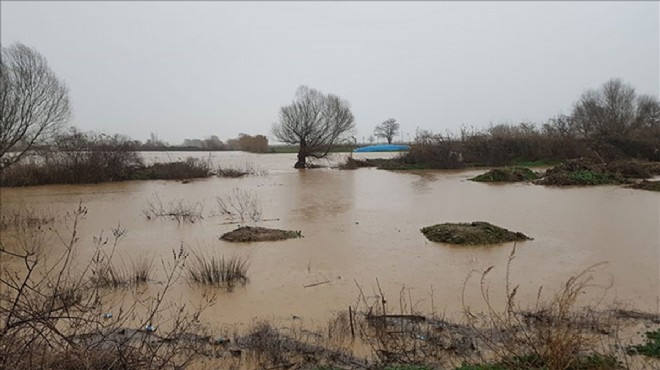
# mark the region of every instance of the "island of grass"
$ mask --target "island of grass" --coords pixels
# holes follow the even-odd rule
[[[529,240],[533,239],[520,232],[514,232],[491,224],[487,222],[477,221],[469,223],[444,223],[422,228],[421,231],[430,241],[461,245],[477,245],[496,244],[508,242]]]
[[[536,182],[537,184],[559,186],[592,185],[624,184],[630,182],[619,172],[610,172],[605,166],[586,159],[575,159],[566,161],[552,168],[547,170],[544,177]]]
[[[303,237],[300,231],[293,231],[260,227],[240,226],[238,228],[230,232],[223,234],[220,239],[231,242],[247,242],[270,241],[284,240]]]
[[[470,179],[468,180],[479,182],[505,182],[509,183],[514,182],[532,181],[540,178],[539,174],[525,167],[507,167],[505,168],[500,168],[494,169]]]

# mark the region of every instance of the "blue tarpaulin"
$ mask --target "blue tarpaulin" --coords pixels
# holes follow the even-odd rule
[[[377,152],[398,151],[406,151],[410,149],[410,146],[406,145],[386,144],[380,144],[378,145],[374,145],[362,147],[355,149],[354,152]]]

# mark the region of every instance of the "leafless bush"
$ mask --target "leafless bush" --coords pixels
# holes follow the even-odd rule
[[[156,191],[147,201],[142,211],[145,216],[150,220],[159,217],[166,217],[181,223],[193,223],[199,220],[203,219],[203,204],[199,203],[200,202],[194,203],[188,202],[182,199],[174,200],[164,203],[159,194]]]
[[[204,285],[219,286],[225,287],[227,291],[233,291],[237,284],[244,285],[248,283],[247,271],[249,266],[249,261],[248,257],[235,255],[229,257],[213,255],[205,255],[200,252],[192,252],[191,258],[186,266],[186,270],[190,281]]]
[[[250,162],[246,162],[242,165],[227,166],[229,165],[220,165],[217,170],[217,176],[222,177],[236,178],[249,175],[254,176],[264,176],[268,174],[267,170],[258,166]]]
[[[357,307],[362,316],[354,321],[360,338],[368,344],[378,361],[384,364],[433,364],[442,363],[451,355],[468,356],[474,349],[471,339],[472,335],[471,329],[463,325],[450,323],[433,315],[425,316],[416,311],[409,290],[403,289],[399,292],[399,309],[392,314],[388,307],[388,302],[377,281],[378,291],[375,297],[367,299],[358,284],[360,292],[360,303]]]
[[[63,253],[53,260],[46,259],[41,253],[42,246],[31,244],[40,238],[25,239],[12,245],[0,244],[0,258],[15,259],[23,264],[1,264],[0,279],[2,289],[0,293],[0,368],[9,369],[53,368],[62,369],[95,368],[148,369],[181,368],[190,363],[203,349],[206,337],[191,333],[202,333],[198,320],[203,307],[191,312],[182,305],[165,305],[165,296],[182,273],[185,254],[182,249],[173,252],[172,261],[162,261],[165,279],[156,296],[137,295],[126,303],[107,301],[108,296],[93,281],[94,260],[82,265],[75,257],[79,240],[78,229],[88,210],[81,206],[66,217],[69,233],[65,235],[55,230],[55,237],[62,243]],[[167,314],[174,318],[165,329],[155,327],[161,317]],[[116,307],[115,315],[104,313],[108,307]],[[122,232],[114,232],[113,237],[119,241]],[[9,266],[23,266],[16,270]]]
[[[125,230],[118,227],[112,229],[112,242],[108,248],[110,238],[105,237],[101,234],[93,238],[96,249],[92,261],[90,282],[97,288],[113,288],[128,287],[146,283],[151,275],[153,266],[153,262],[141,257],[138,260],[130,262],[130,267],[118,267],[113,263],[117,245],[125,234]],[[106,248],[111,249],[106,252]]]
[[[239,221],[243,222],[249,220],[255,222],[262,220],[262,209],[261,200],[257,193],[253,191],[245,190],[238,188],[233,188],[231,192],[225,195],[216,197],[216,201],[219,213],[225,216],[229,220],[233,222]]]

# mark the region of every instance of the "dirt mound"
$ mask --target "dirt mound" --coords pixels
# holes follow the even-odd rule
[[[645,180],[643,181],[630,186],[632,188],[638,189],[645,190],[660,192],[660,181],[647,181]]]
[[[540,175],[528,168],[520,167],[510,167],[504,168],[493,169],[483,174],[470,179],[471,181],[484,182],[515,182],[530,181],[539,179]]]
[[[302,237],[301,231],[294,231],[275,229],[260,227],[242,226],[230,232],[223,234],[220,239],[231,242],[244,242],[267,241],[272,241],[289,239]]]
[[[552,168],[547,170],[544,177],[536,182],[537,184],[546,185],[564,186],[579,185],[591,185],[622,184],[628,182],[621,174],[608,172],[604,165],[596,163],[588,159],[575,159],[566,161]]]
[[[478,222],[467,223],[448,223],[438,224],[422,228],[421,231],[430,241],[463,245],[477,245],[502,243],[516,241],[530,240],[533,239],[520,232],[514,232],[491,224],[487,222]]]

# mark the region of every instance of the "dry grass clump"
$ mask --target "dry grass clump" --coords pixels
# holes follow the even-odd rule
[[[54,223],[55,217],[50,213],[33,208],[29,208],[23,205],[13,209],[6,209],[6,207],[2,207],[0,218],[0,230],[16,229],[14,230],[23,229],[33,229],[42,227]]]
[[[613,355],[611,349],[600,347],[602,336],[611,332],[610,317],[595,314],[592,310],[578,308],[577,301],[586,289],[592,286],[592,274],[596,266],[591,267],[569,278],[561,289],[549,301],[541,301],[540,294],[536,306],[532,309],[522,309],[516,302],[518,286],[513,287],[509,286],[509,277],[510,265],[515,255],[514,246],[507,266],[506,289],[506,303],[503,309],[499,310],[494,307],[489,296],[486,279],[493,266],[482,272],[480,282],[481,294],[487,308],[486,313],[474,313],[465,305],[465,316],[468,322],[474,329],[479,343],[488,349],[489,361],[505,368],[545,368],[551,370],[590,368],[576,365],[597,362],[602,366],[594,368],[607,369],[620,368],[620,364]]]
[[[233,291],[238,284],[242,286],[250,282],[247,273],[249,265],[249,257],[236,255],[228,257],[213,255],[205,255],[199,252],[193,252],[191,257],[186,266],[186,270],[190,281],[203,285],[218,286],[224,287],[228,291]]]
[[[147,201],[142,211],[145,216],[150,220],[159,217],[169,218],[180,223],[193,223],[204,218],[203,215],[203,204],[198,202],[194,203],[189,202],[182,199],[172,200],[166,203],[165,204],[156,191]]]

